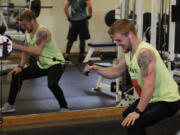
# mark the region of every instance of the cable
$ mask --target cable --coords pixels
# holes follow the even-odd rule
[[[88,76],[88,72],[83,72],[79,66],[71,61],[68,61],[60,60],[55,57],[50,57],[42,55],[39,55],[39,57],[42,57],[53,60],[54,61],[58,61],[63,63],[64,64],[69,64],[70,63],[76,67],[81,74]],[[89,65],[93,65],[92,61],[89,61],[88,63]]]
[[[55,57],[50,57],[42,55],[38,55],[39,57],[43,57],[49,59],[51,59],[53,61],[58,61],[64,64],[67,63],[71,62],[69,61],[60,60]]]
[[[88,76],[88,74],[83,72],[80,67],[71,61],[66,61],[58,59],[55,57],[50,57],[42,55],[38,55],[36,56],[43,57],[49,59],[51,59],[53,61],[57,61],[63,64],[66,64],[71,62],[81,73],[87,76]],[[3,55],[2,54],[3,58],[5,58],[10,54],[6,53],[8,52],[7,49],[7,44],[9,40],[7,42],[3,42],[3,51],[2,49]],[[9,37],[6,38],[10,39],[11,41],[13,40]]]

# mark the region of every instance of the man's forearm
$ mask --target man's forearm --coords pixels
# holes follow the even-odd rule
[[[87,0],[86,5],[87,3],[88,11],[89,16],[92,16],[92,8],[90,0]]]
[[[70,5],[68,1],[66,1],[64,8],[64,12],[67,18],[69,18],[69,7]]]
[[[104,67],[96,66],[95,64],[95,72],[96,72],[105,78],[112,79],[114,79],[120,76],[121,75],[120,71],[118,71],[116,67]]]
[[[89,6],[88,11],[89,16],[92,16],[92,7],[90,7]]]
[[[69,13],[67,8],[64,8],[64,11],[67,18],[69,18]]]
[[[153,91],[154,91],[154,87],[150,86],[146,85],[148,86],[143,86],[141,93],[141,95],[139,103],[137,106],[138,109],[142,112],[145,110],[152,97]]]
[[[41,54],[41,50],[39,46],[29,47],[21,45],[20,45],[13,43],[13,47],[12,45],[13,49],[19,50],[23,52],[29,53],[35,55],[40,55]]]
[[[21,57],[20,66],[24,66],[27,61],[29,57],[29,55],[23,52],[21,55]]]

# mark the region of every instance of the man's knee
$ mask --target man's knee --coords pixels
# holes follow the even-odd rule
[[[52,90],[54,90],[58,85],[58,83],[54,81],[50,81],[49,83],[48,81],[48,88]]]
[[[147,135],[146,131],[144,130],[146,129],[134,127],[129,127],[128,130],[128,135]]]
[[[128,128],[128,135],[146,135],[146,132],[144,127],[141,122],[137,120],[138,121],[135,121],[134,125],[129,127]]]
[[[20,73],[17,74],[13,73],[12,76],[12,81],[18,81],[16,82],[21,81]]]

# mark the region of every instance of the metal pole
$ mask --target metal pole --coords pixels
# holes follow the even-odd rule
[[[169,19],[170,17],[169,22],[169,57],[170,61],[173,61],[175,56],[174,52],[175,44],[175,22],[172,22],[172,12],[171,8],[168,10],[170,10],[169,15]],[[171,7],[173,6],[171,5],[176,5],[176,0],[171,0],[170,3],[170,7]],[[170,72],[171,70],[171,62],[168,62],[168,68]]]
[[[136,18],[135,19],[136,6],[136,0],[133,0],[133,10],[132,8],[133,12],[132,19],[135,20]]]
[[[168,24],[166,20],[167,20],[167,14],[168,16],[167,11],[167,0],[165,0],[164,5],[164,16],[165,14],[164,18],[163,23],[164,21],[163,25],[164,33],[164,37],[163,48],[165,51],[165,46],[167,45],[166,40],[166,35],[168,32]]]
[[[157,21],[156,23],[157,13],[158,15],[157,9],[158,1],[156,0],[152,0],[152,10],[151,25],[151,41],[150,41],[152,45],[156,48],[156,38],[157,32],[156,27],[157,29],[157,23],[156,25]]]
[[[1,10],[0,12],[0,16],[4,25],[5,25],[6,29],[7,30],[8,30],[8,26],[5,19],[3,14]]]
[[[137,20],[138,32],[138,36],[142,41],[143,37],[143,26],[142,28],[143,24],[143,10],[144,12],[143,8],[144,10],[143,4],[144,6],[144,0],[138,0],[138,7]]]
[[[128,19],[129,13],[129,0],[125,0],[125,18]]]
[[[160,9],[159,22],[158,27],[159,25],[158,29],[159,27],[158,32],[158,43],[157,48],[160,49],[160,54],[162,58],[162,50],[161,39],[162,41],[161,34],[161,30],[163,29],[162,24],[163,20],[162,22],[163,15],[164,5],[164,0],[160,0]]]

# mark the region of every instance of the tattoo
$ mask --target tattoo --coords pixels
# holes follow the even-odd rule
[[[48,39],[48,33],[45,31],[42,30],[38,32],[37,37],[36,44],[39,45],[43,42],[43,41]]]
[[[153,56],[152,51],[148,50],[147,50],[143,52],[138,56],[138,63],[140,67],[142,74],[143,77],[146,77],[148,74],[148,69],[149,65],[153,60]]]

